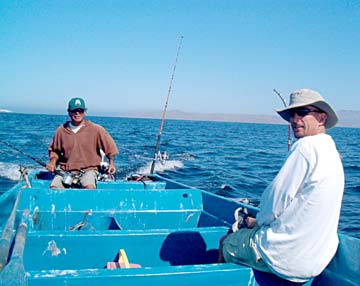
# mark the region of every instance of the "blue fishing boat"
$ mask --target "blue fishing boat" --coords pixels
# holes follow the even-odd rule
[[[200,189],[196,189],[155,174],[136,180],[124,180],[109,182],[99,182],[97,190],[69,189],[49,189],[51,174],[46,171],[37,171],[25,176],[27,180],[20,182],[0,197],[0,221],[2,229],[2,236],[0,244],[0,285],[108,285],[215,285],[256,285],[252,270],[245,266],[229,263],[217,264],[219,238],[228,232],[234,222],[234,211],[240,207],[247,208],[250,215],[255,215],[258,209],[253,206],[216,195]],[[360,240],[340,234],[340,243],[336,256],[322,274],[305,285],[360,285]]]

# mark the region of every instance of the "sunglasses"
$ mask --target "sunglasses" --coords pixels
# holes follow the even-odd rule
[[[84,113],[85,110],[83,109],[73,109],[75,110],[71,110],[70,112],[75,114],[76,113]]]
[[[299,108],[295,109],[290,109],[288,112],[290,117],[294,117],[295,113],[296,114],[301,117],[303,117],[307,115],[312,112],[319,113],[323,113],[323,111],[314,109],[302,108]]]

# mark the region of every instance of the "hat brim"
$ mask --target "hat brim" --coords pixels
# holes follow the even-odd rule
[[[67,112],[68,110],[68,112],[79,109],[84,109],[82,110],[87,111],[87,108],[77,107],[73,107],[75,108],[68,108]]]
[[[297,108],[310,105],[314,106],[320,109],[326,113],[328,117],[326,121],[325,126],[327,129],[334,127],[337,123],[338,121],[338,117],[335,111],[329,104],[324,101],[316,101],[314,102],[307,102],[306,104],[300,103],[289,105],[288,107],[281,109],[277,109],[276,112],[285,120],[289,122],[290,122],[290,114],[289,110],[296,108]]]

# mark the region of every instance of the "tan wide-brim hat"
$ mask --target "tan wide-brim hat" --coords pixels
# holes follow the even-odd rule
[[[325,112],[328,116],[326,121],[325,126],[327,129],[335,126],[338,121],[338,117],[335,111],[330,104],[326,102],[322,96],[318,92],[308,89],[302,89],[295,91],[290,94],[290,100],[289,105],[285,108],[276,110],[277,113],[284,119],[289,122],[290,120],[290,114],[288,111],[291,109],[297,108],[305,106],[310,105],[314,106]]]

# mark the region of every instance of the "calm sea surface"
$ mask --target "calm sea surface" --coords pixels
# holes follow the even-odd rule
[[[282,165],[287,153],[287,125],[256,124],[166,120],[161,140],[161,151],[166,151],[171,155],[164,165],[158,163],[155,170],[172,179],[228,197],[241,198],[247,198],[256,203],[265,187],[274,177]],[[105,117],[87,117],[92,121],[105,127],[115,140],[121,153],[116,159],[116,163],[118,170],[117,178],[123,178],[132,173],[149,173],[158,131],[161,120],[117,118]],[[0,140],[10,143],[26,153],[42,161],[47,162],[47,148],[57,126],[66,121],[68,116],[16,114],[2,114],[0,116]],[[328,131],[333,137],[342,156],[346,179],[345,192],[342,207],[340,223],[340,231],[360,238],[360,159],[358,143],[360,138],[360,129],[346,128],[335,128]],[[42,169],[40,165],[0,142],[0,193],[5,191],[15,184],[19,177],[18,169],[20,164],[31,169]]]

